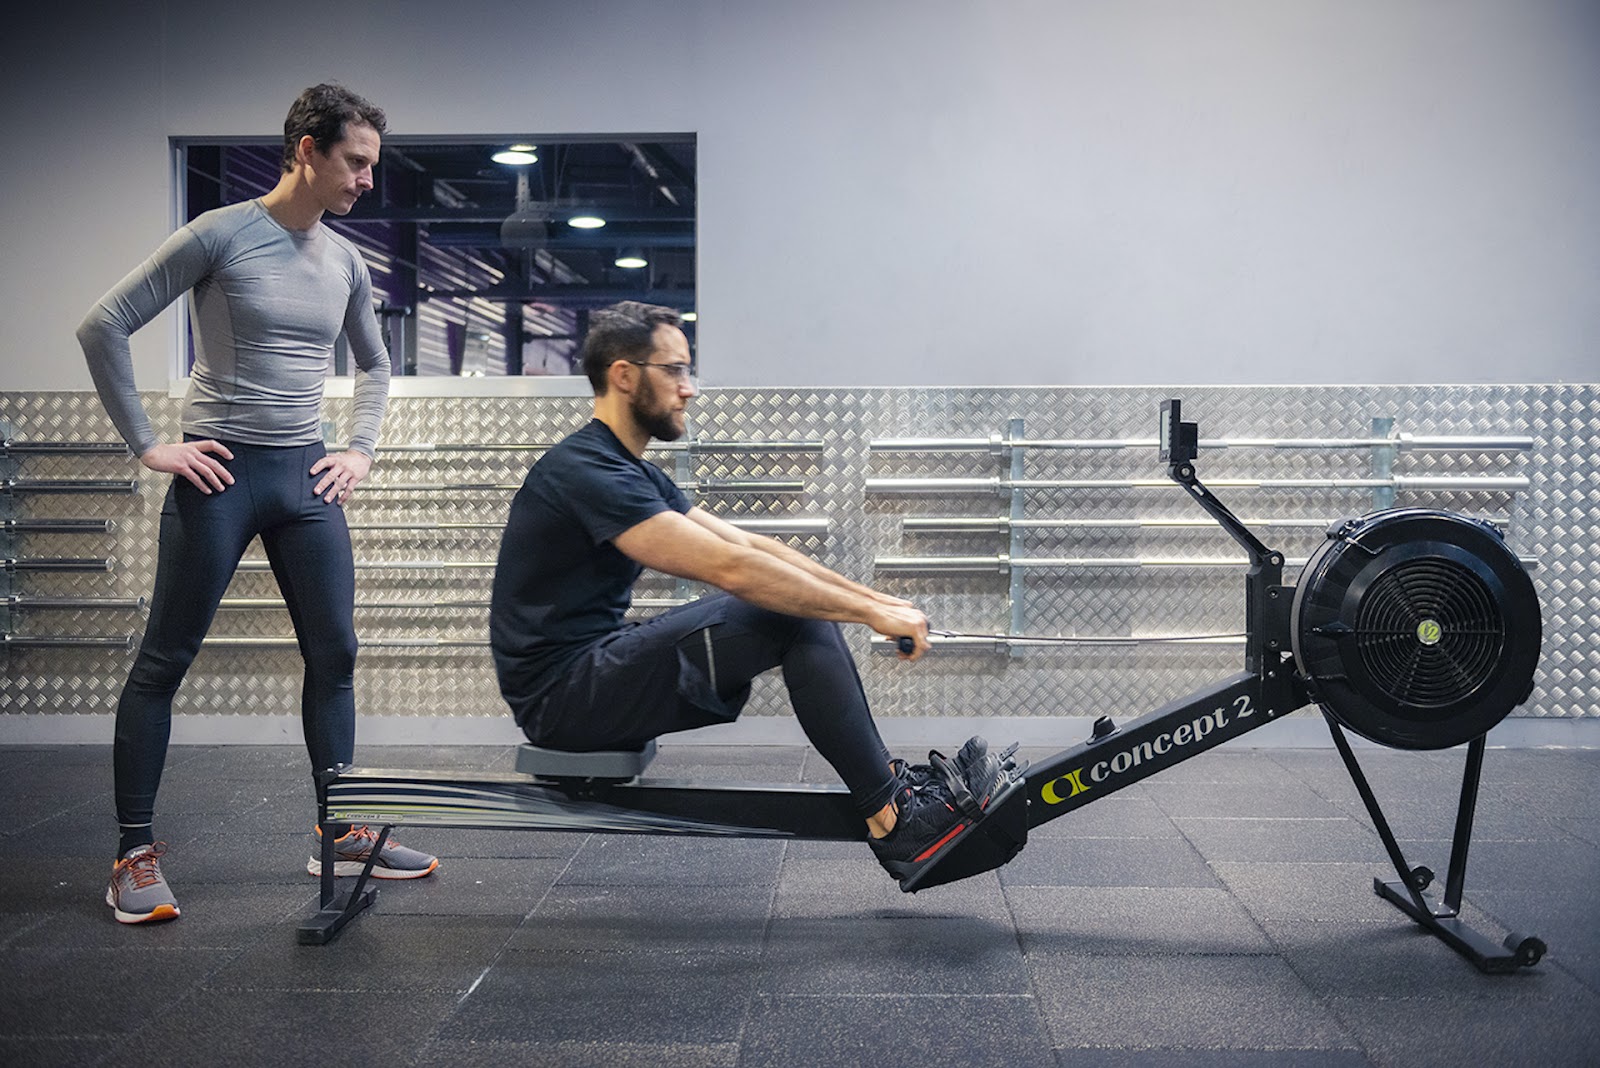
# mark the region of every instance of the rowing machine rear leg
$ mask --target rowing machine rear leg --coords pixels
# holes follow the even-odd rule
[[[1442,898],[1426,892],[1435,875],[1427,866],[1409,867],[1372,789],[1338,723],[1325,711],[1324,715],[1340,755],[1386,849],[1397,875],[1403,878],[1392,880],[1374,879],[1374,891],[1485,973],[1504,974],[1537,964],[1548,947],[1538,938],[1513,932],[1500,945],[1465,924],[1459,916],[1485,742],[1483,735],[1469,743],[1447,877]]]

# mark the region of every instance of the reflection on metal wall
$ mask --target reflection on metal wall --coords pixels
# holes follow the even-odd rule
[[[1439,506],[1503,522],[1514,550],[1531,560],[1545,613],[1545,654],[1532,700],[1519,714],[1546,717],[1598,716],[1594,604],[1597,465],[1589,445],[1600,417],[1595,386],[1355,387],[713,390],[699,401],[691,427],[697,442],[778,442],[761,452],[738,447],[651,456],[698,487],[698,501],[732,520],[784,519],[806,531],[784,536],[844,573],[914,600],[945,630],[1113,637],[1236,632],[1243,627],[1242,571],[1208,562],[1238,552],[1218,529],[1131,522],[1202,517],[1175,487],[1123,485],[1163,477],[1152,448],[1026,449],[1017,471],[1025,481],[1072,481],[1080,486],[1026,491],[1017,527],[962,531],[929,519],[997,519],[1014,515],[1011,495],[996,490],[932,495],[882,491],[879,479],[1013,476],[1007,451],[909,452],[870,447],[878,438],[1002,438],[1020,418],[1025,439],[1153,439],[1158,401],[1179,394],[1206,438],[1371,438],[1374,419],[1392,418],[1396,434],[1531,436],[1531,450],[1404,450],[1377,458],[1370,449],[1236,447],[1201,452],[1202,478],[1365,481],[1391,461],[1397,503]],[[493,715],[502,711],[484,639],[491,570],[511,492],[538,452],[529,448],[401,449],[409,444],[520,445],[554,441],[588,417],[587,400],[543,399],[395,399],[383,435],[389,450],[349,510],[358,560],[359,708],[381,715]],[[865,629],[849,628],[873,706],[881,716],[1078,715],[1139,712],[1241,666],[1242,649],[1228,644],[1005,648],[949,646],[913,666],[871,648]],[[163,485],[125,457],[81,455],[14,459],[16,478],[141,480],[138,495],[15,492],[6,498],[12,517],[115,519],[113,532],[10,532],[7,558],[112,558],[114,570],[10,573],[7,631],[31,636],[138,635],[143,620],[129,602],[150,592]],[[288,619],[265,565],[247,563],[235,580],[207,644],[177,700],[180,712],[287,713],[299,709],[299,668]],[[3,707],[15,714],[112,711],[131,658],[124,648],[11,648],[7,654]],[[1370,511],[1381,489],[1352,487],[1217,489],[1238,515],[1274,521],[1260,532],[1291,559],[1305,558],[1322,537],[1313,521]],[[12,439],[115,440],[93,394],[0,393]],[[997,557],[1003,553],[1024,566],[983,570],[877,569],[884,558]],[[1414,480],[1447,475],[1529,480],[1525,489],[1419,490]],[[748,714],[782,714],[788,710],[777,678],[760,680]],[[694,593],[673,580],[647,575],[637,593],[654,604]],[[159,433],[174,435],[181,402],[154,394],[145,396]],[[349,402],[328,402],[339,439]],[[30,606],[28,598],[73,599],[57,607]]]

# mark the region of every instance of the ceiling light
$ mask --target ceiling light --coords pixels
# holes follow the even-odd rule
[[[641,250],[635,249],[629,249],[621,252],[614,261],[616,267],[630,269],[637,269],[646,267],[648,263]]]
[[[527,152],[531,153],[536,151],[537,147],[536,145],[524,143],[519,143],[508,146],[509,151]]]
[[[494,162],[505,165],[520,166],[529,165],[536,162],[538,157],[524,146],[514,146],[510,148],[496,152],[490,157]]]
[[[569,226],[580,229],[595,229],[603,227],[607,224],[604,219],[591,215],[578,215],[567,220]]]
[[[697,313],[693,311],[688,311],[683,313],[680,317],[684,322],[696,322],[698,318]]]

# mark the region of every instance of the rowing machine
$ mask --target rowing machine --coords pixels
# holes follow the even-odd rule
[[[1373,881],[1376,892],[1488,973],[1537,964],[1546,948],[1538,938],[1513,935],[1501,946],[1462,924],[1459,912],[1486,732],[1530,695],[1541,635],[1540,609],[1528,576],[1492,526],[1438,510],[1390,509],[1335,525],[1304,567],[1298,588],[1282,584],[1283,555],[1265,546],[1200,482],[1196,473],[1197,425],[1182,421],[1180,401],[1161,405],[1160,454],[1170,476],[1247,551],[1245,670],[1119,726],[1109,716],[1097,719],[1089,739],[1031,766],[1014,766],[983,812],[970,814],[954,842],[901,882],[909,893],[1000,867],[1026,846],[1028,828],[1050,821],[1316,701],[1399,878]],[[348,893],[335,893],[331,823],[363,823],[380,826],[379,844],[398,825],[864,841],[865,827],[843,786],[716,784],[644,777],[655,746],[635,752],[571,753],[521,746],[515,777],[471,773],[335,768],[319,777],[319,819],[324,828],[321,909],[300,927],[301,942],[324,944],[377,897],[365,870]],[[1407,863],[1343,732],[1347,729],[1383,745],[1413,750],[1469,745],[1443,899],[1427,893],[1434,873]]]

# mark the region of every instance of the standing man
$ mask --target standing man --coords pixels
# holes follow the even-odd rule
[[[196,654],[247,544],[259,534],[289,611],[305,666],[302,705],[304,735],[314,772],[353,761],[354,563],[343,507],[370,470],[388,394],[389,362],[374,313],[369,271],[355,247],[320,223],[325,211],[343,217],[372,185],[386,123],[383,111],[338,85],[322,84],[303,91],[285,118],[281,179],[264,197],[204,213],[182,228],[92,307],[77,332],[98,394],[121,435],[146,469],[174,475],[162,510],[156,579],[146,631],[117,708],[114,748],[115,799],[121,837],[106,900],[123,924],[176,918],[180,911],[158,863],[167,847],[153,838],[153,810],[169,740],[172,698]],[[178,442],[159,441],[135,390],[129,336],[187,291],[197,349]],[[343,333],[358,366],[349,449],[329,456],[322,444],[321,399],[334,344]],[[437,858],[388,843],[377,857],[374,876],[412,879],[435,870]],[[339,837],[339,874],[365,860],[377,836],[360,826]],[[320,874],[317,849],[308,868]]]
[[[937,758],[932,768],[891,759],[874,725],[851,654],[837,624],[859,622],[888,637],[913,639],[913,661],[928,649],[926,618],[912,604],[850,581],[773,539],[749,534],[690,504],[668,476],[641,458],[652,439],[675,440],[685,434],[685,410],[697,391],[687,339],[673,310],[627,301],[594,314],[581,361],[595,393],[593,420],[552,448],[533,466],[512,504],[492,587],[491,638],[500,687],[524,733],[537,745],[575,751],[636,747],[662,734],[734,720],[748,697],[753,677],[780,667],[798,720],[815,749],[838,771],[864,820],[870,844],[882,865],[899,880],[936,859],[968,819],[954,802],[964,787],[985,804],[1004,772],[981,738],[970,741],[953,762]],[[726,590],[640,623],[624,622],[632,587],[645,566]]]

